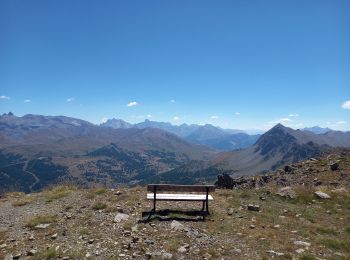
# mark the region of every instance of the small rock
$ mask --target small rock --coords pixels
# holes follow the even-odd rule
[[[253,211],[260,211],[260,206],[258,205],[249,204],[247,207],[248,210]]]
[[[280,189],[279,190],[276,194],[277,195],[284,197],[293,199],[297,197],[296,193],[291,187],[287,186],[288,187],[284,187]]]
[[[277,224],[277,225],[272,226],[275,228],[280,228],[280,225]]]
[[[173,220],[170,225],[171,229],[177,231],[181,231],[185,230],[185,229],[184,225],[179,222],[175,220]]]
[[[5,244],[1,244],[0,247],[0,249],[6,248],[7,246],[7,244],[3,243]]]
[[[271,250],[267,251],[266,252],[273,256],[282,256],[285,254],[283,253],[278,252]]]
[[[304,246],[308,247],[311,246],[311,243],[302,241],[294,241],[294,244],[297,245]]]
[[[93,239],[89,239],[88,243],[90,244],[94,243],[95,240]]]
[[[296,250],[296,253],[300,254],[306,251],[302,248],[300,248]]]
[[[91,255],[88,251],[85,256],[86,258],[90,258],[91,256]]]
[[[182,247],[178,248],[177,252],[180,253],[186,253],[187,251],[187,250],[184,246],[180,246]]]
[[[20,253],[17,254],[13,256],[13,260],[17,260],[20,259],[22,254]]]
[[[115,216],[114,221],[114,223],[118,223],[124,220],[127,220],[129,217],[129,215],[123,213],[119,213]]]
[[[240,250],[242,249],[236,248],[233,250],[235,253],[241,254],[242,251]]]
[[[138,230],[138,225],[136,225],[138,224],[134,225],[131,229],[132,232],[137,232]]]
[[[205,253],[203,256],[204,259],[209,259],[213,256],[208,253]]]
[[[172,259],[173,257],[174,256],[170,253],[166,252],[162,254],[161,259]]]
[[[250,225],[250,229],[255,229],[255,225]]]
[[[7,254],[6,256],[5,254],[4,260],[13,260],[13,256],[11,254]]]
[[[335,162],[331,164],[330,165],[330,169],[333,171],[335,171],[339,169],[339,163]]]
[[[58,234],[56,233],[52,235],[51,238],[52,239],[56,239],[58,236]]]
[[[49,224],[39,224],[35,226],[35,228],[40,229],[45,229],[51,225]]]
[[[234,211],[234,209],[233,208],[229,208],[227,211],[228,216],[229,215],[233,215]]]
[[[321,191],[316,191],[315,194],[318,198],[323,199],[330,199],[331,197],[327,194]]]
[[[27,256],[34,256],[37,252],[37,250],[33,249],[27,252]]]
[[[29,238],[30,242],[31,241],[35,239],[33,235],[32,234]]]

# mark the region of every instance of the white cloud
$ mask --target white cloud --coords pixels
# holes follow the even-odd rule
[[[101,123],[105,123],[108,119],[107,117],[103,117],[101,120]]]
[[[29,99],[25,99],[24,102],[26,103],[30,103],[32,101]]]
[[[240,115],[242,113],[238,112],[235,112],[235,115]]]
[[[292,117],[299,117],[299,114],[290,114],[287,116]]]
[[[209,118],[213,119],[218,119],[218,116],[214,115]]]
[[[152,118],[153,117],[150,113],[149,115],[148,113],[147,118]]]
[[[67,98],[66,102],[72,102],[76,99],[73,97],[69,97],[71,98]]]
[[[345,109],[350,109],[350,99],[349,101],[345,101],[342,105],[342,108]]]
[[[337,125],[341,125],[346,124],[348,123],[345,121],[340,121],[336,122]]]
[[[136,106],[139,104],[135,101],[131,101],[133,102],[129,102],[127,105],[127,107],[131,107]]]
[[[0,100],[9,100],[10,98],[10,97],[3,95],[1,97],[0,95]]]
[[[177,121],[181,119],[179,118],[181,117],[175,116],[173,117],[173,121]]]
[[[175,103],[176,101],[173,99],[168,102],[172,103]]]

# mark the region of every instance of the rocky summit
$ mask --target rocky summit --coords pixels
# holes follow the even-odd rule
[[[272,259],[350,259],[350,227],[349,223],[350,209],[350,151],[340,151],[333,154],[301,162],[267,174],[268,179],[255,179],[254,185],[246,179],[231,181],[228,189],[218,189],[213,193],[214,201],[210,201],[209,206],[211,214],[204,219],[199,216],[181,214],[186,210],[201,209],[200,202],[159,202],[157,208],[165,213],[167,209],[178,209],[170,214],[154,214],[150,219],[142,217],[142,213],[149,211],[152,207],[151,202],[146,200],[146,187],[139,186],[131,188],[118,186],[113,189],[98,188],[78,189],[72,186],[57,186],[40,192],[28,194],[16,192],[4,194],[0,199],[0,259]],[[335,162],[339,165],[335,171],[331,167]],[[219,180],[229,180],[220,176]]]

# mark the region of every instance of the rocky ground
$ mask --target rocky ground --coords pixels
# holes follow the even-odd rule
[[[348,151],[341,152],[296,164],[270,174],[269,180],[253,185],[236,185],[234,189],[218,189],[213,193],[214,201],[209,204],[211,215],[204,220],[200,217],[188,216],[177,213],[153,218],[149,221],[142,221],[142,212],[150,210],[151,204],[146,199],[146,187],[106,189],[100,188],[84,190],[61,186],[38,193],[29,194],[17,193],[10,193],[0,198],[0,259],[235,259],[350,259],[350,193],[349,189],[350,167],[350,156]],[[159,202],[159,209],[201,209],[200,203],[177,202]],[[337,162],[337,167],[330,166]]]

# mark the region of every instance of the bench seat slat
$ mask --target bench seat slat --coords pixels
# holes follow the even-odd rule
[[[156,196],[156,200],[168,200],[187,201],[205,201],[206,199],[206,195],[204,194],[175,194],[157,193]],[[147,193],[147,199],[150,200],[154,200],[154,194],[152,193]],[[210,195],[208,195],[208,200],[213,200],[213,197]]]

